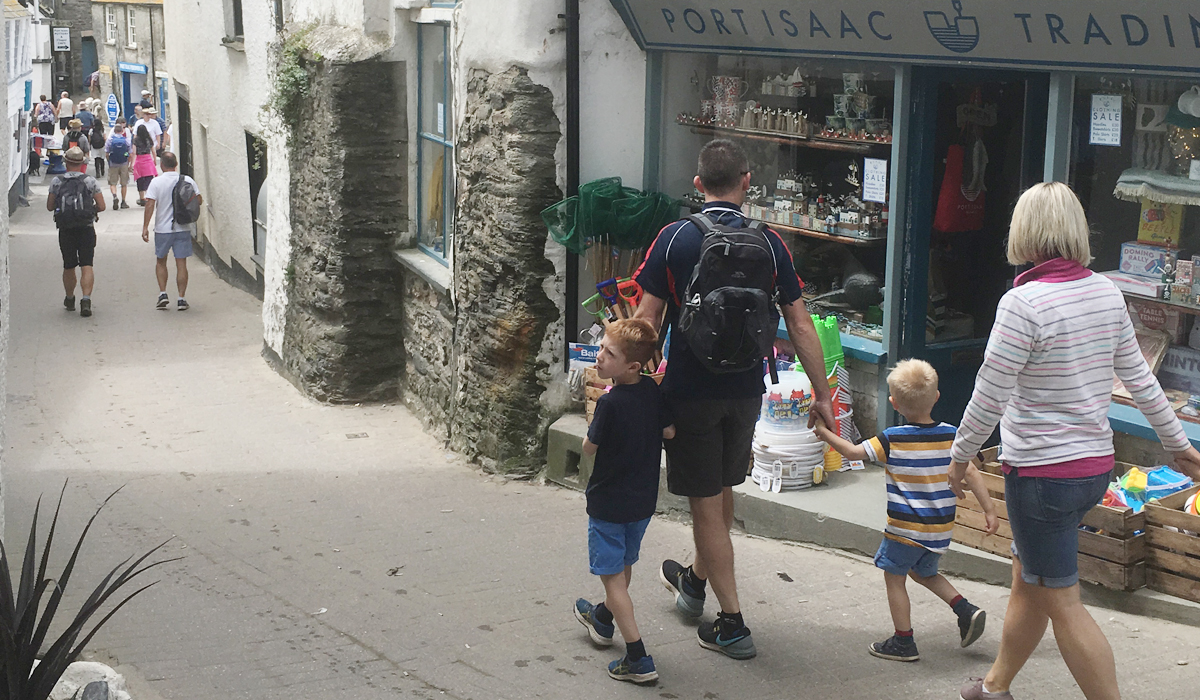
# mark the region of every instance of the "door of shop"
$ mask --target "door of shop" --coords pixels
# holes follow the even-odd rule
[[[941,398],[934,413],[935,419],[958,423],[969,400],[1000,298],[1009,287],[1016,271],[1006,262],[1005,245],[1010,214],[1021,191],[1042,180],[1047,127],[1049,73],[913,67],[907,177],[908,203],[904,257],[904,282],[897,291],[903,295],[899,357],[924,357],[939,371]]]

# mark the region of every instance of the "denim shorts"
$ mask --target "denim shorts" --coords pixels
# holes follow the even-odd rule
[[[165,259],[170,251],[177,260],[189,257],[193,254],[193,245],[191,233],[186,231],[182,232],[154,233],[154,241],[156,257],[160,259]]]
[[[900,576],[906,576],[911,572],[922,579],[937,575],[941,554],[924,548],[884,537],[874,558],[875,565],[886,572]]]
[[[1013,469],[1005,477],[1005,500],[1013,536],[1012,552],[1022,563],[1022,578],[1027,584],[1055,588],[1066,588],[1078,583],[1078,528],[1087,512],[1100,502],[1109,484],[1111,473],[1079,478],[1055,478],[1018,476],[1018,469]]]
[[[641,542],[651,518],[628,523],[614,523],[589,517],[588,536],[590,570],[592,574],[602,576],[622,573],[627,566],[631,566],[638,561]]]

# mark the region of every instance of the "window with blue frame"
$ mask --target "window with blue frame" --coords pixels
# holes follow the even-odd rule
[[[449,49],[450,26],[445,24],[421,24],[418,28],[418,197],[417,238],[419,247],[447,265],[452,247],[454,212],[454,161],[451,102],[452,94]]]

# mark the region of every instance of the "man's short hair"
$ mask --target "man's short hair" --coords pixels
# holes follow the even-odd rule
[[[896,364],[887,377],[889,391],[898,408],[922,411],[932,409],[938,398],[938,373],[927,361],[916,359],[905,359]]]
[[[173,153],[168,151],[163,153],[160,159],[162,167],[165,169],[172,169],[178,167],[178,161],[177,156]]]
[[[115,120],[115,124],[124,125],[127,123],[127,122],[124,116],[120,116]]]
[[[605,336],[613,342],[629,362],[644,364],[652,358],[657,347],[657,333],[652,325],[644,319],[622,319],[610,324],[605,331]]]
[[[743,175],[749,172],[749,162],[746,152],[739,145],[728,139],[714,139],[706,144],[700,152],[698,162],[698,175],[707,194],[722,194],[732,191],[739,183]]]

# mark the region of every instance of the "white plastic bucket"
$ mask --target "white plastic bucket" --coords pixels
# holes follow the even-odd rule
[[[808,414],[813,397],[812,384],[803,372],[791,371],[778,372],[779,384],[771,384],[769,375],[764,376],[764,391],[760,413],[760,421],[775,426],[807,429]]]

